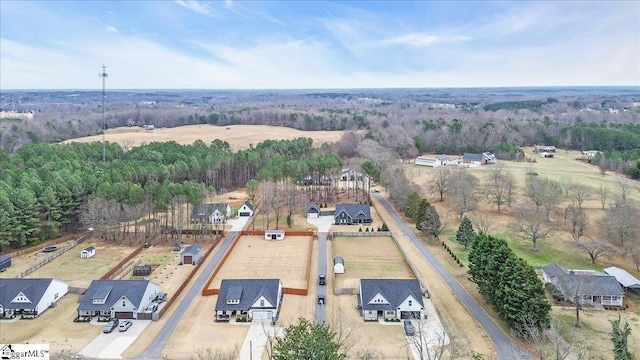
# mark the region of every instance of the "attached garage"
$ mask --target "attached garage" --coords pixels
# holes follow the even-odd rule
[[[273,317],[273,311],[271,310],[253,310],[252,313],[252,319],[255,320],[267,320],[271,321]]]
[[[308,206],[305,212],[305,214],[307,218],[318,218],[320,215],[320,211],[321,213],[320,207],[315,201],[311,201]]]
[[[202,250],[202,246],[193,244],[189,246],[183,250],[180,256],[180,264],[184,265],[188,264],[195,265],[199,262],[202,257],[203,252]]]
[[[120,319],[134,319],[134,312],[116,312],[115,314],[115,318]]]
[[[401,319],[421,319],[421,312],[419,311],[400,311]]]

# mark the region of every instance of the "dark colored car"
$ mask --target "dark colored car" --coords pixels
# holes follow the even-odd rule
[[[119,320],[117,319],[111,319],[105,326],[103,330],[103,333],[110,333],[117,328],[119,324]]]
[[[406,335],[409,336],[414,336],[415,334],[415,330],[413,325],[410,320],[404,320],[404,330]]]
[[[318,304],[323,305],[325,304],[325,296],[323,295],[318,295]]]
[[[319,275],[319,285],[325,285],[326,283],[326,276],[324,275]]]

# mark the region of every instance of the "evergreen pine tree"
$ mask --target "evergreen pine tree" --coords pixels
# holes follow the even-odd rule
[[[472,224],[469,218],[465,215],[462,220],[456,234],[456,241],[462,245],[463,245],[465,249],[472,244],[476,236],[475,232],[474,232]]]

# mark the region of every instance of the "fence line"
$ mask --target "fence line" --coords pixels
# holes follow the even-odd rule
[[[392,237],[393,233],[389,231],[373,231],[365,232],[367,231],[359,232],[353,232],[338,231],[330,233],[333,237],[337,236],[354,237]]]
[[[137,248],[130,254],[113,268],[110,270],[99,279],[104,280],[109,280],[114,278],[116,276],[113,274],[119,271],[121,272],[121,268],[125,266],[131,259],[137,255],[142,251],[144,247],[142,245]]]
[[[203,287],[202,292],[202,296],[206,296],[217,295],[209,287],[213,280],[220,270],[231,253],[235,247],[241,236],[241,234],[237,234],[227,250],[220,260],[218,264]]]
[[[122,267],[117,271],[113,274],[111,279],[118,277],[118,279],[122,279],[131,271],[132,271],[135,266],[141,263],[142,259],[138,259],[133,262],[127,265]],[[121,275],[122,273],[122,276],[118,276]]]
[[[51,255],[47,257],[41,261],[35,264],[26,270],[17,275],[16,278],[22,278],[28,275],[51,261],[56,258],[60,256],[68,251],[84,240],[84,236],[83,236],[75,240],[68,242],[68,245]]]

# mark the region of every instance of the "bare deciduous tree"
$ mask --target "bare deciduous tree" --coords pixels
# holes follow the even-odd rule
[[[589,219],[584,209],[577,207],[573,205],[569,205],[562,211],[562,215],[563,221],[562,228],[571,235],[574,241],[578,242],[584,234],[589,223]]]
[[[623,178],[618,178],[617,184],[618,192],[618,196],[617,205],[620,206],[626,205],[630,194],[633,189],[631,182]]]
[[[630,258],[636,267],[636,270],[640,272],[640,238],[635,241],[630,243],[625,246],[625,252]]]
[[[498,164],[491,169],[489,176],[489,180],[485,187],[485,192],[491,202],[497,205],[498,212],[500,212],[502,205],[509,203],[510,193],[509,183],[513,183],[513,178],[512,174],[508,172],[503,164]]]
[[[590,187],[586,185],[579,183],[574,183],[568,192],[568,197],[571,201],[575,203],[579,209],[582,209],[583,203],[586,201],[591,199],[593,193]]]
[[[480,213],[473,216],[472,221],[473,225],[478,231],[483,233],[488,234],[492,231],[495,226],[495,221],[489,217],[486,213]]]
[[[433,179],[429,186],[430,191],[440,195],[440,201],[443,201],[444,195],[448,193],[452,186],[453,174],[452,170],[447,166],[441,166],[434,169]]]
[[[451,201],[455,211],[461,218],[466,212],[475,210],[477,206],[479,190],[479,181],[477,177],[465,170],[462,169],[455,172],[454,179],[451,184],[452,188],[452,197]]]
[[[514,230],[515,230],[523,235],[528,239],[532,241],[532,250],[537,251],[537,242],[549,237],[553,231],[553,227],[550,226],[543,214],[542,214],[532,207],[525,206],[517,211],[514,226]]]
[[[415,318],[411,320],[403,320],[406,321],[411,321],[414,326],[414,335],[408,337],[409,344],[415,354],[418,354],[418,360],[436,360],[443,359],[447,351],[451,345],[451,341],[449,337],[446,333],[443,328],[439,329],[435,329],[427,325],[426,319],[419,319]]]
[[[636,237],[640,231],[640,224],[638,220],[640,217],[636,208],[630,204],[626,204],[625,206],[618,206],[610,208],[600,222],[600,226],[602,237],[610,241],[619,245],[624,245],[630,240]]]
[[[601,184],[597,190],[596,189],[596,194],[601,204],[601,209],[604,209],[605,207],[609,192],[608,188],[602,185]]]
[[[612,251],[612,249],[610,245],[600,241],[595,240],[593,241],[588,241],[582,242],[577,245],[579,249],[588,254],[591,260],[592,264],[596,263],[597,259],[603,256]]]

